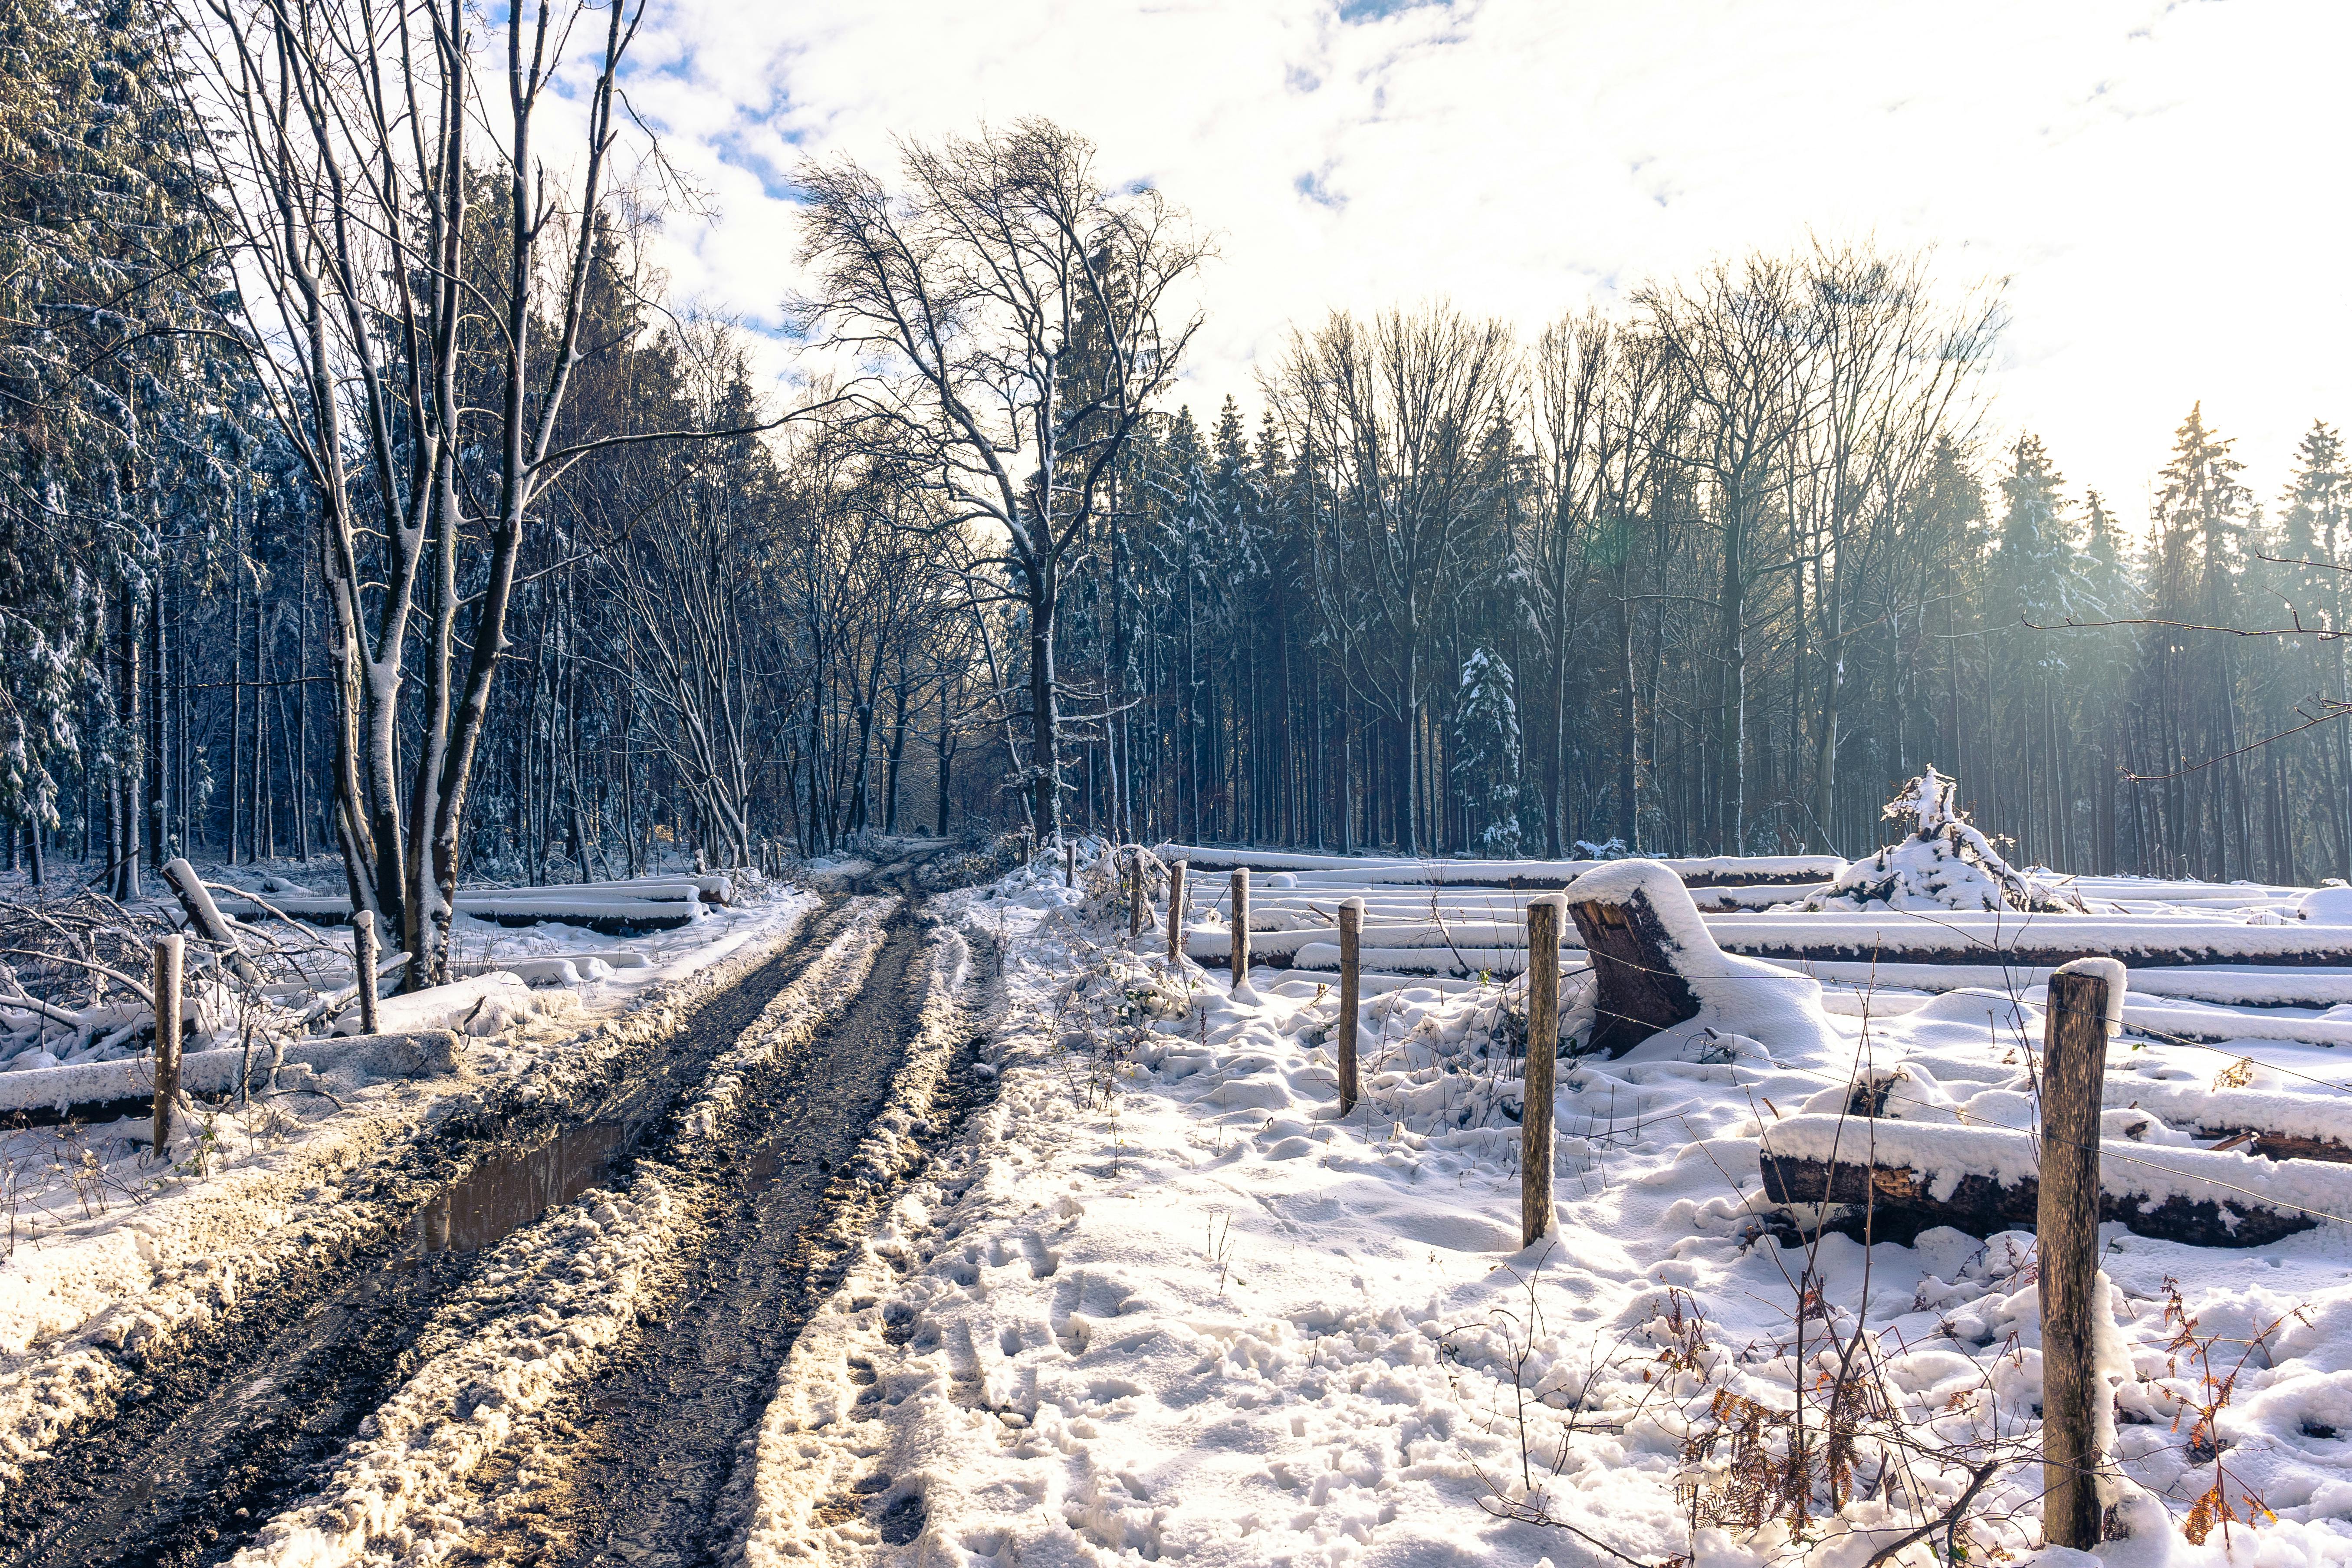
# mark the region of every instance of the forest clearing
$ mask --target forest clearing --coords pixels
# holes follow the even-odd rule
[[[1183,5],[589,0],[0,0],[0,1568],[1082,1568],[1181,1560],[1212,1568],[2291,1568],[2352,1558],[2352,550],[2351,335],[2332,219],[2352,9],[2300,0],[1924,7],[1878,0],[1199,0]]]

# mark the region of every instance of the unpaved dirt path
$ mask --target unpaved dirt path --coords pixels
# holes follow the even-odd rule
[[[473,1128],[411,1152],[349,1195],[398,1216],[357,1246],[239,1301],[209,1333],[171,1360],[151,1365],[111,1417],[64,1445],[0,1499],[0,1563],[186,1565],[217,1561],[320,1476],[371,1410],[412,1370],[412,1347],[436,1309],[472,1277],[482,1247],[592,1184],[625,1180],[635,1161],[656,1147],[670,1110],[837,933],[853,901],[835,899],[806,922],[797,941],[731,988],[710,998],[654,1058],[626,1065],[605,1089],[511,1140],[497,1126]],[[777,1101],[778,1116],[831,1110],[824,1095]]]
[[[711,1185],[691,1245],[680,1248],[659,1305],[592,1383],[562,1401],[532,1444],[519,1446],[472,1479],[474,1523],[460,1562],[681,1565],[722,1562],[742,1531],[739,1476],[793,1338],[837,1280],[845,1254],[821,1222],[845,1203],[875,1207],[872,1184],[846,1169],[890,1082],[923,1006],[921,936],[915,919],[902,909],[859,996],[799,1058],[782,1064],[759,1088],[772,1108],[768,1136],[739,1146]],[[986,1086],[967,1070],[976,1041],[962,1041],[926,1143],[948,1138]]]

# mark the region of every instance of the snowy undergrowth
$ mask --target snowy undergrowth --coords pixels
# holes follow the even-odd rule
[[[186,1118],[168,1167],[152,1162],[136,1122],[81,1128],[37,1128],[0,1137],[6,1172],[41,1174],[40,1204],[15,1212],[17,1243],[0,1261],[0,1488],[59,1438],[108,1414],[145,1361],[196,1335],[238,1299],[397,1221],[382,1205],[354,1201],[348,1188],[378,1174],[407,1142],[453,1117],[563,1100],[613,1059],[680,1030],[701,1002],[765,963],[817,905],[814,896],[790,891],[708,927],[601,997],[548,996],[498,1034],[467,1038],[459,1075],[257,1095],[250,1105]]]
[[[1562,1062],[1557,1106],[1558,1232],[1518,1247],[1517,988],[1400,987],[1365,1005],[1365,1102],[1340,1121],[1328,1040],[1335,993],[1260,971],[1257,1005],[1235,1005],[1222,975],[1169,964],[1150,934],[1136,952],[1049,877],[1023,873],[951,902],[961,920],[1004,941],[1008,1013],[989,1045],[1002,1095],[891,1212],[794,1352],[760,1444],[762,1507],[747,1563],[1003,1564],[1180,1559],[1215,1563],[1592,1562],[1862,1564],[1898,1546],[1900,1562],[2020,1560],[2039,1548],[2039,1319],[2029,1237],[1927,1230],[1911,1246],[1773,1237],[1759,1188],[1757,1140],[1771,1121],[1877,1089],[1897,1114],[2017,1125],[2031,1113],[2024,1047],[2040,1034],[2039,992],[1957,991],[1893,1018],[1834,1016],[1793,992],[1753,1007],[1727,969],[1700,1017],[1615,1059]],[[2134,1535],[2102,1549],[2114,1563],[2352,1561],[2352,1249],[2331,1225],[2250,1251],[2176,1246],[2106,1228],[2123,1521]],[[2141,1040],[2130,1058],[2151,1084],[2229,1072],[2277,1090],[2298,1084],[2286,1046],[2259,1061]]]

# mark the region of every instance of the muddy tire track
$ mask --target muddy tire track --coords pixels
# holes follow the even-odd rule
[[[202,1338],[151,1359],[108,1417],[59,1446],[0,1498],[0,1563],[31,1565],[117,1564],[172,1568],[215,1561],[302,1489],[409,1371],[412,1348],[436,1309],[471,1279],[480,1253],[421,1247],[434,1208],[483,1164],[548,1146],[567,1128],[612,1127],[607,1155],[575,1173],[583,1179],[625,1175],[644,1138],[769,1004],[799,976],[842,926],[847,902],[836,900],[805,923],[797,940],[733,985],[702,1001],[681,1030],[643,1051],[613,1058],[600,1078],[562,1104],[541,1103],[449,1124],[347,1190],[351,1201],[383,1206],[394,1218],[353,1246],[320,1255],[235,1302]]]

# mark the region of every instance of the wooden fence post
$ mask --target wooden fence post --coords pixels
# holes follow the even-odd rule
[[[1565,896],[1553,892],[1530,901],[1528,916],[1528,953],[1527,973],[1528,1025],[1522,1113],[1522,1247],[1532,1245],[1553,1226],[1552,1162],[1555,1068],[1559,1043],[1559,944],[1565,910]]]
[[[1129,936],[1131,941],[1140,935],[1144,926],[1147,908],[1141,862],[1142,852],[1139,846],[1130,846],[1129,852]]]
[[[184,936],[174,933],[156,938],[152,944],[152,1007],[156,1034],[152,1140],[153,1152],[158,1158],[166,1158],[180,1082],[183,1016],[182,998],[184,955]]]
[[[1247,994],[1250,951],[1248,924],[1249,913],[1249,888],[1247,868],[1236,867],[1230,874],[1232,914],[1232,931],[1229,959],[1233,973],[1232,990]]]
[[[1350,1112],[1360,1098],[1360,1072],[1358,1054],[1359,1013],[1360,1003],[1360,945],[1364,902],[1360,896],[1343,900],[1339,908],[1340,962],[1339,1009],[1337,1028],[1339,1108],[1342,1118]]]
[[[2037,1244],[2043,1363],[2042,1427],[2045,1539],[2052,1544],[2088,1551],[2101,1539],[2103,1509],[2096,1480],[2105,1458],[2098,1449],[2100,1404],[2110,1397],[2098,1369],[2095,1336],[2100,1308],[2096,1248],[2101,1208],[2100,1134],[2109,1016],[2121,1005],[2122,967],[2110,958],[2066,963],[2053,973],[2048,985],[2042,1086],[2042,1130],[2037,1220]]]
[[[1178,859],[1171,865],[1171,889],[1168,910],[1168,952],[1171,963],[1184,956],[1184,931],[1188,893],[1189,860]]]
[[[377,980],[377,968],[380,959],[376,918],[373,910],[360,909],[353,913],[352,921],[355,933],[354,952],[354,970],[362,1032],[372,1035],[379,1032],[379,1000]]]
[[[1065,840],[1065,858],[1066,888],[1075,889],[1075,839]]]

